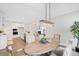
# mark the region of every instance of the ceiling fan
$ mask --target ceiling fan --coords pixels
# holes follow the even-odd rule
[[[54,24],[51,20],[51,4],[49,3],[45,3],[45,19],[44,20],[40,20],[40,22],[47,24],[49,24],[53,25]],[[48,11],[48,15],[47,13]],[[47,9],[47,7],[48,7],[48,8]],[[48,18],[47,19],[47,17],[48,17]]]

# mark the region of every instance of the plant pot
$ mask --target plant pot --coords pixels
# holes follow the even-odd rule
[[[45,40],[44,40],[39,41],[43,44],[45,44],[49,42]]]
[[[78,52],[79,52],[79,48],[77,47],[75,47],[75,51]]]
[[[43,44],[46,44],[48,41],[44,38],[43,38],[39,41]]]
[[[79,52],[79,39],[78,37],[77,46],[75,47],[75,51],[78,52]]]

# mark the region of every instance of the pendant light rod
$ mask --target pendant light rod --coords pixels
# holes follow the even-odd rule
[[[50,3],[45,3],[45,19],[44,20],[40,20],[40,22],[46,23],[49,24],[53,24],[53,22],[51,20],[51,8]]]
[[[48,3],[49,7],[49,20],[51,20],[51,3]]]
[[[45,3],[45,20],[51,20],[51,3]]]
[[[47,20],[47,3],[45,3],[45,20]]]

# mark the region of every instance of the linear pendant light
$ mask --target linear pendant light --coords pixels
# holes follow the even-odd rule
[[[51,20],[51,7],[50,3],[46,3],[45,6],[45,20],[41,20],[39,21],[47,24],[51,24],[52,26],[53,22]],[[49,8],[49,13],[47,7],[47,5]],[[46,17],[48,16],[49,18]],[[48,11],[48,14],[47,13]]]

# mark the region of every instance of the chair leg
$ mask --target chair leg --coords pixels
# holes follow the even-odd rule
[[[24,50],[23,48],[23,50],[24,54],[27,55],[28,55]]]
[[[13,52],[11,51],[9,51],[11,57],[12,55],[13,57]]]

